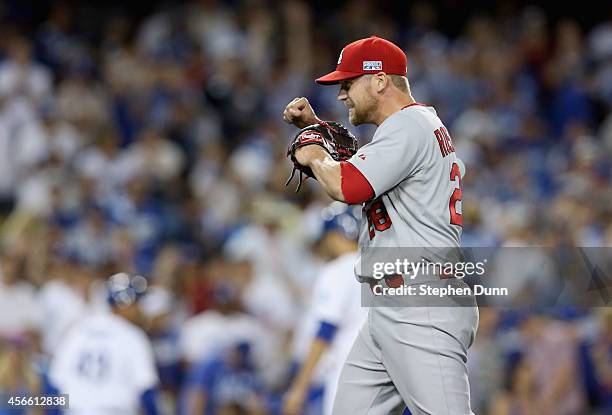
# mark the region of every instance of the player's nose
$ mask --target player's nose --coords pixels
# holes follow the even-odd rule
[[[346,100],[348,97],[346,90],[344,88],[340,88],[337,98],[337,100],[342,101]]]

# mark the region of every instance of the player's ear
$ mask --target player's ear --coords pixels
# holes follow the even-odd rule
[[[374,89],[377,93],[382,93],[387,87],[390,81],[390,80],[389,76],[385,73],[383,72],[379,72],[372,77]]]

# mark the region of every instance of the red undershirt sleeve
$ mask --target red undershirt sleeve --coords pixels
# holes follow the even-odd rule
[[[341,187],[342,193],[347,204],[361,204],[373,198],[375,194],[371,185],[364,175],[352,164],[349,162],[340,162],[341,174]]]

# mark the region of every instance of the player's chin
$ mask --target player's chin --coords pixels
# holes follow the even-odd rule
[[[349,122],[356,127],[359,125],[363,124],[363,121],[360,119],[362,118],[354,117],[349,117]]]
[[[349,121],[353,126],[357,126],[362,124],[363,123],[360,117],[357,116],[354,111],[350,111],[349,114]]]

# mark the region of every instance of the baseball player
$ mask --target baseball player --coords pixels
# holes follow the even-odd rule
[[[322,85],[340,84],[337,99],[346,105],[352,125],[369,123],[377,126],[372,142],[360,148],[348,161],[336,161],[322,145],[299,146],[293,155],[295,163],[309,168],[325,191],[334,199],[351,204],[364,204],[359,244],[361,257],[379,247],[459,247],[462,228],[460,163],[447,130],[432,108],[414,101],[407,78],[407,57],[401,49],[388,41],[375,36],[349,43],[340,53],[336,70],[315,80]],[[412,414],[471,414],[466,362],[468,349],[475,336],[478,314],[474,300],[469,307],[372,307],[342,370],[333,410],[338,415],[356,415],[399,414],[407,406]],[[306,98],[296,98],[287,105],[283,115],[284,120],[301,128],[320,122]],[[377,280],[356,265],[357,278],[362,282],[390,286],[396,285],[398,276]],[[409,283],[405,275],[399,275],[400,282]],[[440,277],[439,283],[448,283]]]
[[[283,412],[287,415],[296,415],[302,413],[304,402],[317,370],[322,369],[324,382],[323,415],[330,415],[341,368],[360,329],[367,315],[367,308],[361,307],[359,285],[354,282],[354,265],[357,258],[356,250],[359,225],[357,217],[351,212],[351,208],[342,203],[335,202],[322,210],[323,222],[323,233],[320,243],[322,247],[331,257],[331,261],[325,265],[315,283],[312,296],[312,301],[308,318],[315,322],[316,330],[305,359],[301,363],[301,367],[285,398]]]
[[[127,415],[138,414],[140,410],[147,414],[158,414],[156,402],[156,386],[158,382],[151,345],[145,333],[136,324],[141,318],[138,300],[144,293],[147,283],[143,277],[120,273],[114,275],[107,281],[108,299],[112,311],[86,317],[72,328],[65,339],[57,348],[51,364],[50,373],[51,384],[61,392],[69,395],[69,414],[85,415],[90,414],[123,414]]]

